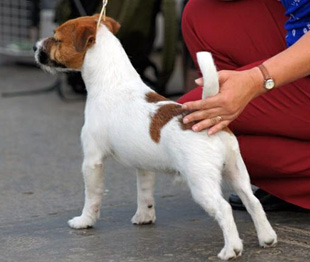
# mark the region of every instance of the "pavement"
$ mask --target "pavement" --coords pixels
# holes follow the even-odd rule
[[[112,159],[108,160],[106,186],[100,218],[94,228],[86,230],[72,230],[67,225],[67,220],[80,214],[83,204],[83,181],[80,169],[82,158],[79,135],[83,120],[84,100],[67,102],[60,99],[56,92],[50,92],[45,94],[14,97],[0,97],[0,262],[15,262],[19,261],[30,262],[72,261],[77,262],[124,262],[128,261],[145,262],[162,261],[166,262],[219,261],[216,256],[223,246],[223,235],[216,222],[211,218],[192,200],[188,188],[184,185],[174,184],[169,176],[158,174],[155,194],[157,213],[157,220],[154,225],[134,226],[129,222],[136,210],[136,191],[135,170],[124,167]],[[268,217],[278,234],[279,242],[275,248],[263,249],[259,247],[254,227],[249,215],[242,211],[233,211],[241,238],[244,240],[244,253],[238,261],[260,262],[295,261],[310,261],[310,213],[280,212],[269,212]],[[19,65],[7,60],[0,60],[0,92],[11,92],[38,89],[51,85],[56,81],[56,77],[47,74],[32,66]],[[224,194],[226,199],[232,191],[224,185]],[[70,90],[64,90],[71,96]]]

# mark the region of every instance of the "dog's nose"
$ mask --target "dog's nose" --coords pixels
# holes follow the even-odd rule
[[[33,47],[33,51],[36,52],[38,48],[37,47],[35,44]]]

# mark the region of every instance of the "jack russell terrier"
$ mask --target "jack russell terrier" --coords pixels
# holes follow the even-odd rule
[[[131,221],[135,224],[147,224],[155,222],[154,181],[154,171],[179,173],[187,183],[194,199],[207,212],[217,220],[223,232],[225,244],[218,257],[224,260],[236,258],[242,254],[243,244],[237,230],[229,203],[223,198],[221,190],[221,180],[225,179],[234,189],[244,203],[254,222],[260,246],[265,247],[274,246],[277,242],[277,236],[267,219],[261,204],[252,192],[248,173],[240,153],[236,137],[227,129],[211,136],[204,132],[191,132],[192,124],[183,124],[182,117],[189,113],[178,104],[161,96],[145,85],[131,63],[119,41],[114,35],[121,25],[107,16],[97,31],[98,15],[72,19],[55,29],[54,36],[38,41],[34,47],[36,61],[43,69],[52,73],[76,70],[81,71],[88,93],[85,110],[85,122],[81,132],[84,159],[82,167],[85,184],[85,204],[81,215],[68,221],[69,226],[76,229],[85,229],[94,225],[99,216],[104,187],[104,169],[106,158],[112,156],[123,164],[137,168],[137,210]],[[203,74],[217,82],[217,74],[210,54],[202,51],[198,58]],[[218,86],[213,88],[218,92]]]

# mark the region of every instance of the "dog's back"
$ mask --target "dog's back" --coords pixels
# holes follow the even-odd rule
[[[116,87],[110,86],[100,91],[104,95],[89,98],[87,102],[84,132],[91,132],[96,138],[97,143],[115,158],[123,164],[137,168],[157,171],[174,170],[178,172],[185,172],[184,159],[202,170],[206,170],[214,164],[221,171],[231,147],[231,143],[226,140],[235,140],[230,133],[222,131],[213,136],[208,136],[207,131],[193,132],[190,125],[183,124],[182,120],[187,111],[182,109],[181,105],[157,94],[140,81],[122,83]],[[218,82],[216,69],[211,54],[202,51],[198,56],[203,74],[207,80],[204,87],[205,93],[214,94],[218,92]]]

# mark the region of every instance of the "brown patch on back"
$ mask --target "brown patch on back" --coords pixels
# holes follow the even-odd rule
[[[151,119],[150,130],[151,139],[157,143],[159,143],[161,135],[161,129],[174,117],[180,116],[179,121],[179,122],[181,126],[182,130],[187,130],[191,129],[194,124],[195,123],[184,124],[182,120],[183,120],[183,117],[190,113],[191,113],[191,111],[182,109],[182,106],[178,104],[171,103],[171,104],[162,105]],[[162,101],[164,100],[159,100]]]
[[[147,102],[151,103],[155,103],[163,101],[172,101],[167,98],[158,94],[159,93],[154,92],[150,92],[146,94],[146,98]]]

